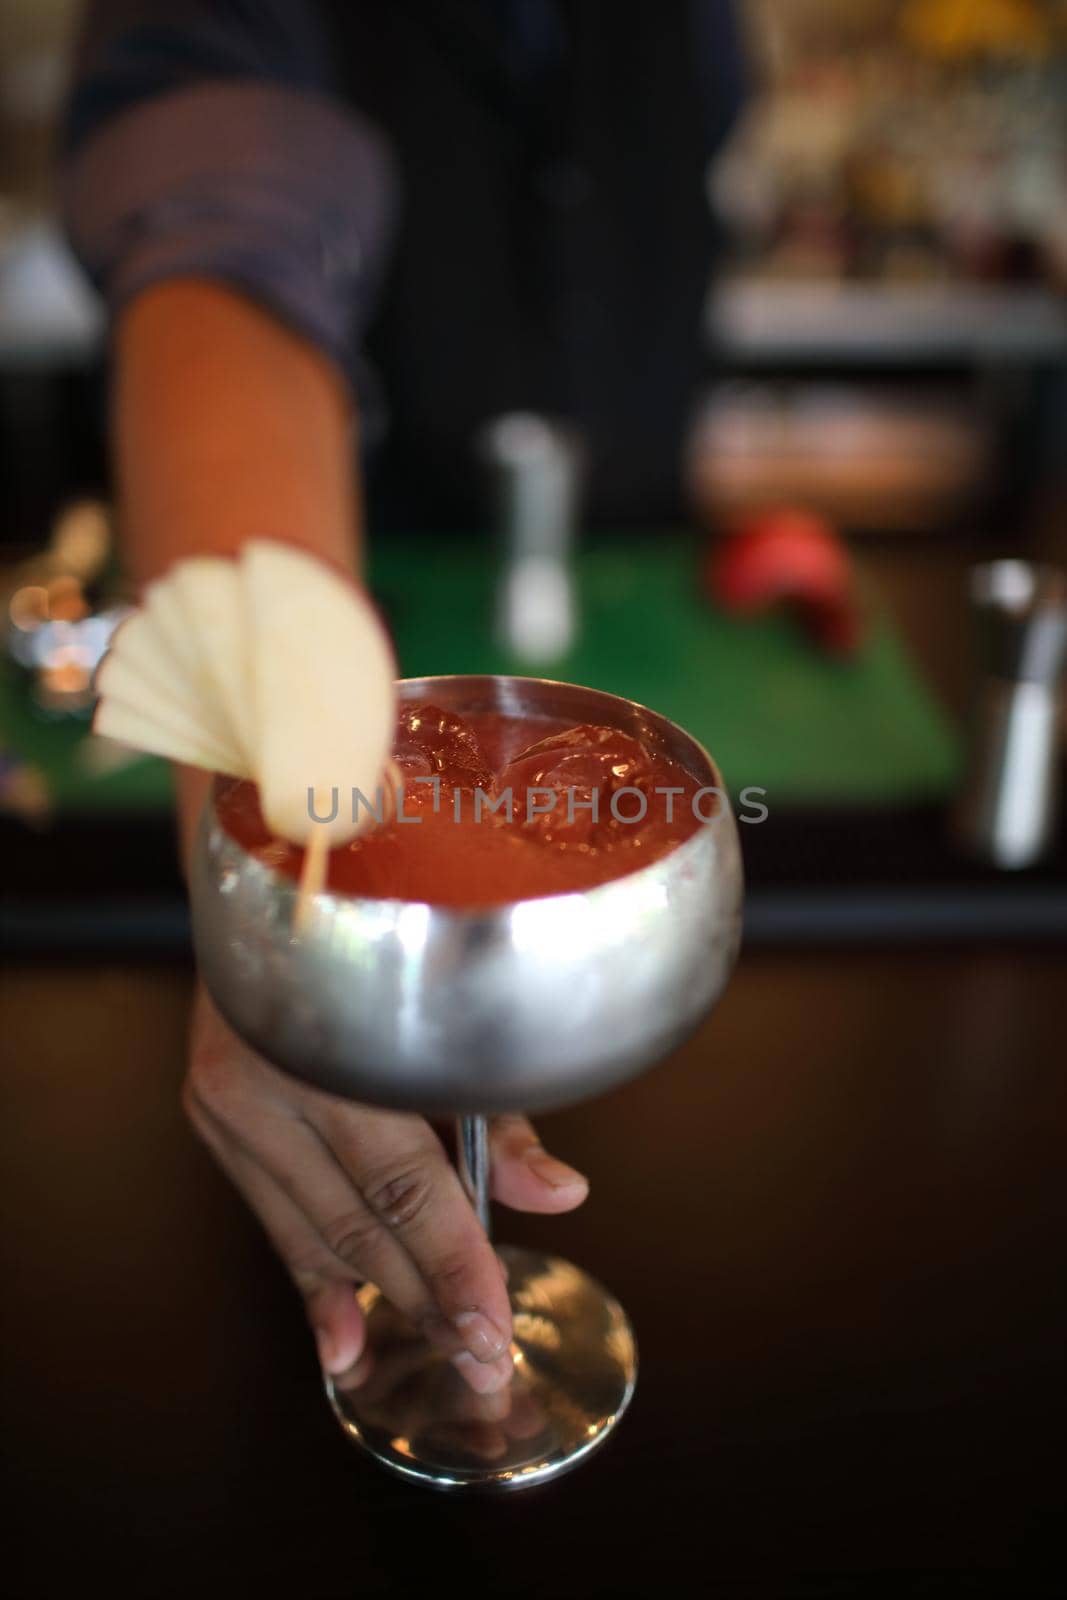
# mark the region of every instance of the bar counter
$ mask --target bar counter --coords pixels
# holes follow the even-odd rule
[[[1067,1096],[1063,1085],[1063,948],[746,952],[719,1011],[679,1054],[634,1084],[541,1122],[553,1148],[593,1177],[588,1205],[566,1220],[496,1215],[499,1237],[557,1248],[609,1284],[632,1314],[642,1365],[632,1409],[602,1454],[553,1486],[495,1499],[460,1499],[396,1482],[353,1451],[328,1413],[299,1303],[255,1224],[186,1127],[178,1100],[190,975],[184,964],[18,964],[3,976],[5,1288],[3,1348],[7,1524],[2,1588],[14,1597],[61,1595],[97,1576],[118,1596],[426,1594],[451,1583],[485,1595],[740,1594],[747,1596],[1051,1595],[1062,1591]]]

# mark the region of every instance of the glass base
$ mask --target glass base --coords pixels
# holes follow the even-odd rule
[[[507,1265],[514,1322],[514,1379],[500,1395],[482,1397],[473,1393],[442,1353],[416,1334],[371,1285],[359,1291],[375,1365],[362,1386],[347,1391],[327,1381],[327,1393],[343,1430],[382,1464],[405,1477],[439,1488],[502,1490],[539,1484],[572,1468],[598,1448],[610,1434],[631,1400],[636,1378],[636,1350],[631,1326],[619,1303],[582,1270],[557,1257],[505,1246],[499,1251]]]

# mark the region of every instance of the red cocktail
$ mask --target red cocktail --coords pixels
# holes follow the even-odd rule
[[[402,899],[458,908],[490,906],[552,894],[586,890],[646,866],[688,839],[717,805],[685,768],[648,742],[608,727],[482,711],[461,716],[428,703],[402,711],[393,753],[403,792],[356,799],[381,815],[381,823],[330,854],[328,886],[333,892],[360,897]],[[220,792],[217,811],[225,828],[252,854],[296,879],[301,873],[303,850],[271,835],[263,820],[254,785],[235,781]],[[337,805],[353,805],[352,796],[336,796]]]

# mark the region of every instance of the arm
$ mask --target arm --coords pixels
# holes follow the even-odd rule
[[[345,379],[331,361],[275,319],[221,284],[178,278],[149,288],[120,315],[116,332],[113,436],[127,564],[140,585],[159,575],[177,559],[195,553],[234,554],[248,536],[276,536],[297,542],[354,574],[358,571],[360,536],[354,416]],[[207,787],[206,774],[183,768],[178,775],[179,817],[185,859]]]
[[[231,1033],[202,991],[195,1010],[185,1104],[193,1124],[259,1217],[302,1292],[324,1367],[347,1384],[369,1377],[353,1281],[368,1277],[445,1349],[476,1392],[494,1392],[510,1377],[510,1310],[497,1262],[434,1130],[421,1118],[370,1110],[308,1089],[273,1069]],[[233,553],[250,534],[290,538],[354,572],[358,560],[359,521],[351,404],[344,380],[330,359],[238,294],[210,282],[175,278],[151,288],[133,301],[117,322],[113,428],[124,538],[130,566],[142,583],[187,553]],[[585,1198],[585,1180],[545,1153],[526,1119],[508,1117],[493,1127],[494,1191],[498,1199],[526,1210],[565,1210]],[[203,772],[181,771],[178,802],[186,849],[209,781]]]
[[[355,406],[345,374],[354,342],[370,313],[388,247],[395,183],[388,147],[378,130],[337,98],[318,7],[298,0],[264,0],[254,16],[239,0],[176,0],[164,10],[148,0],[95,0],[86,7],[75,81],[64,122],[63,200],[70,240],[112,311],[114,357],[113,438],[127,562],[139,584],[152,580],[183,554],[234,552],[250,534],[296,540],[355,574],[358,559]],[[187,851],[207,780],[184,771],[178,781],[183,850]]]
[[[115,335],[113,441],[126,559],[142,583],[184,554],[233,551],[251,534],[293,539],[355,571],[359,524],[351,403],[343,373],[353,307],[365,313],[386,212],[381,140],[325,98],[262,78],[159,81],[159,38],[152,33],[152,92],[130,101],[138,31],[123,25],[111,42],[94,34],[91,77],[76,97],[92,130],[73,149],[66,177],[68,222],[74,242],[111,305]],[[315,1092],[274,1070],[233,1035],[201,992],[194,1016],[185,1106],[196,1129],[257,1214],[303,1296],[324,1367],[341,1382],[358,1384],[369,1374],[353,1282],[368,1278],[454,1360],[473,1389],[488,1394],[508,1380],[510,1311],[500,1267],[435,1133],[422,1118],[376,1111]],[[508,1117],[493,1127],[494,1196],[524,1210],[563,1211],[581,1202],[584,1179],[545,1153],[526,1119]],[[217,4],[167,8],[175,58],[200,61],[223,32],[238,61],[249,7]],[[203,799],[204,776],[184,774],[180,804],[186,839]],[[190,44],[179,24],[191,12],[210,14],[215,32]],[[98,115],[115,59],[123,103],[112,118]],[[144,9],[124,0],[121,16]]]
[[[215,282],[179,279],[161,283],[141,295],[120,317],[116,334],[116,373],[113,397],[113,435],[124,519],[129,530],[128,561],[139,583],[158,575],[175,560],[194,552],[233,554],[249,536],[279,536],[298,543],[355,573],[360,543],[353,402],[342,374],[326,356],[240,295]]]

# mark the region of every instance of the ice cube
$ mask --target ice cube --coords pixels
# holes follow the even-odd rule
[[[399,719],[395,751],[395,759],[405,779],[421,776],[439,776],[445,789],[488,788],[492,782],[492,771],[473,730],[461,717],[431,704],[405,708]]]
[[[553,734],[515,755],[497,779],[497,791],[511,787],[515,817],[525,829],[543,838],[579,845],[607,844],[619,828],[628,826],[611,812],[612,797],[622,788],[635,788],[650,797],[654,781],[654,765],[640,742],[616,729],[585,724]],[[632,796],[620,805],[620,815],[629,819],[641,808]],[[553,790],[557,799],[550,810],[543,810],[548,796],[537,794],[528,805],[528,795],[533,790]]]

